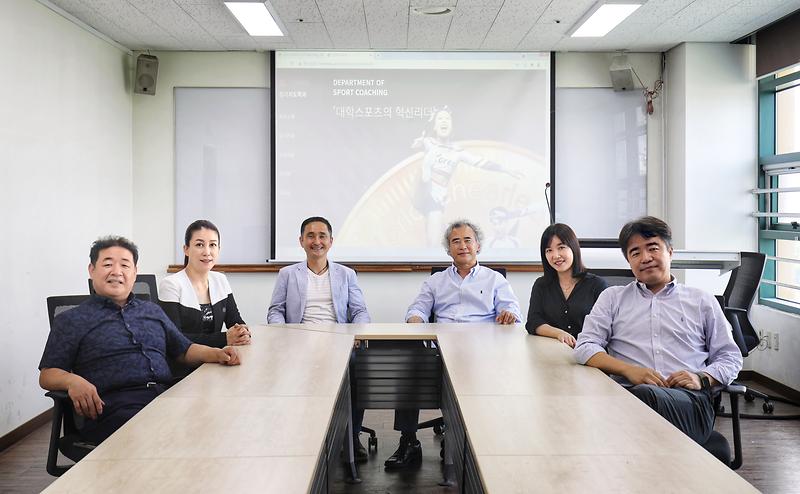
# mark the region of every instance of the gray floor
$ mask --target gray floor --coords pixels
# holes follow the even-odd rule
[[[383,462],[396,449],[399,433],[392,430],[393,412],[369,410],[366,415],[365,425],[377,429],[379,441],[378,452],[372,454],[369,463],[360,466],[361,484],[355,485],[344,484],[344,471],[338,471],[338,480],[333,487],[333,493],[454,493],[458,490],[437,486],[442,477],[439,453],[439,440],[429,428],[418,435],[423,447],[423,463],[420,468],[402,472],[385,472]],[[737,472],[764,493],[800,493],[800,421],[756,420],[744,420],[742,424],[744,451],[744,464]],[[0,493],[36,493],[48,486],[55,479],[46,473],[44,468],[49,431],[49,425],[40,428],[0,454]],[[718,418],[716,428],[732,442],[730,419]],[[761,403],[757,401],[743,405],[742,413],[761,414]],[[800,413],[797,408],[777,403],[775,413]],[[421,421],[440,415],[433,411],[423,411]],[[366,446],[366,436],[363,441]]]

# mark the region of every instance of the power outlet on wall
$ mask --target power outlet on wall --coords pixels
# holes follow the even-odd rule
[[[762,351],[768,349],[770,346],[770,338],[769,333],[762,329],[758,331],[759,341],[758,350]]]
[[[776,351],[780,350],[779,349],[779,332],[778,334],[777,332],[773,334],[773,349]]]
[[[773,333],[768,331],[765,333],[766,347],[767,349],[771,349],[772,347],[772,339]]]

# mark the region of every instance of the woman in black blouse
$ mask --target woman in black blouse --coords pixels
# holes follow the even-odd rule
[[[542,235],[540,249],[544,272],[543,276],[535,281],[532,289],[526,328],[529,333],[555,338],[571,347],[575,346],[576,338],[582,327],[584,319],[591,310],[600,293],[607,287],[607,283],[601,278],[587,272],[581,260],[580,247],[575,233],[568,225],[557,223],[546,228]]]
[[[184,255],[184,269],[163,279],[159,287],[159,296],[160,304],[167,315],[186,336],[194,342],[220,348],[229,345],[244,345],[250,343],[250,332],[240,315],[229,284],[224,274],[211,271],[219,255],[220,241],[219,229],[208,220],[198,220],[189,225],[185,233]],[[221,332],[223,322],[227,328],[227,332]]]

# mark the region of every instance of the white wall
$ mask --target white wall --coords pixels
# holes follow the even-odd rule
[[[718,43],[686,43],[667,53],[667,77],[666,188],[667,220],[674,230],[675,247],[683,249],[743,251],[756,249],[756,224],[751,215],[755,200],[750,192],[756,182],[757,124],[755,73],[755,51],[753,46]],[[719,294],[723,291],[728,278],[710,271],[692,270],[683,274],[685,282]]]
[[[773,349],[755,350],[746,359],[747,368],[752,369],[779,382],[796,390],[800,390],[800,365],[798,358],[800,354],[800,315],[786,313],[769,307],[754,304],[751,310],[751,321],[757,331],[771,332],[779,334],[779,346],[778,350]]]
[[[4,0],[0,6],[0,44],[4,50],[0,80],[0,147],[3,156],[0,166],[0,209],[3,213],[4,240],[0,245],[3,282],[0,286],[0,331],[5,349],[0,364],[0,437],[52,406],[38,385],[38,365],[49,330],[45,300],[47,296],[87,293],[88,252],[91,242],[99,236],[114,233],[130,236],[132,206],[130,56],[92,35],[38,3],[27,0]]]

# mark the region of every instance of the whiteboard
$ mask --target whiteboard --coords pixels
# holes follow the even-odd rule
[[[194,220],[205,219],[212,221],[220,230],[220,263],[263,263],[269,258],[270,220],[270,102],[269,88],[175,88],[175,149],[176,154],[175,201],[175,262],[182,265],[184,256],[182,249],[186,227]]]
[[[647,120],[644,108],[644,97],[640,91],[615,92],[610,88],[557,88],[555,110],[555,213],[556,221],[569,224],[580,238],[617,238],[621,228],[626,222],[647,214]]]

